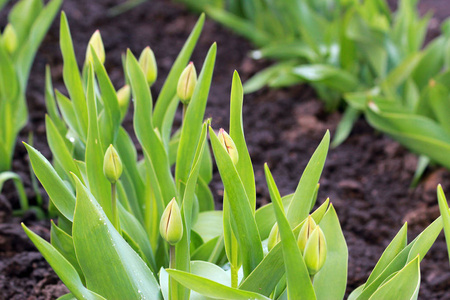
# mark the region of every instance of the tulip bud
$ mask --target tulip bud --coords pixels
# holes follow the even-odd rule
[[[309,215],[302,227],[299,233],[297,241],[299,249],[303,255],[304,251],[304,250],[307,243],[313,231],[316,227],[317,226],[315,222],[311,216]]]
[[[280,236],[277,223],[275,223],[271,230],[271,231],[268,238],[268,242],[267,246],[269,251],[271,251],[276,245],[280,240]]]
[[[3,35],[2,40],[8,53],[12,54],[17,48],[18,45],[17,34],[13,26],[9,23],[5,28],[3,32]]]
[[[119,107],[121,115],[121,121],[124,118],[128,110],[129,105],[131,97],[131,90],[129,85],[126,85],[117,91],[117,95]]]
[[[197,77],[196,70],[194,65],[191,61],[186,68],[185,68],[181,74],[178,82],[177,91],[177,95],[183,104],[187,105],[189,102],[193,94],[197,81]]]
[[[86,52],[86,64],[90,62],[93,64],[94,62],[91,51],[91,47],[93,48],[99,60],[102,64],[105,62],[105,51],[101,36],[99,30],[96,30],[89,40],[89,43]]]
[[[179,207],[174,197],[167,206],[164,211],[161,218],[160,225],[160,233],[164,240],[168,242],[170,245],[174,245],[178,243],[181,239],[183,235],[183,227],[182,218]]]
[[[218,137],[220,142],[224,147],[226,149],[232,160],[234,165],[238,164],[239,157],[236,146],[235,146],[234,142],[225,130],[221,128],[219,131]]]
[[[304,252],[304,257],[305,263],[308,269],[310,276],[314,276],[323,266],[325,262],[327,254],[327,247],[325,237],[322,231],[318,225],[313,231],[310,236],[306,244]]]
[[[108,180],[112,183],[116,183],[122,174],[123,168],[121,160],[117,152],[113,146],[114,145],[110,145],[106,151],[105,153],[104,160],[103,168],[104,174]]]
[[[150,47],[147,46],[142,52],[139,58],[139,64],[145,75],[147,81],[150,87],[156,80],[157,76],[157,66],[154,54]]]

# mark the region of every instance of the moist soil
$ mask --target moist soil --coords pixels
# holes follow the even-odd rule
[[[348,293],[365,282],[384,249],[407,220],[410,241],[439,215],[436,197],[436,185],[441,183],[445,191],[450,192],[450,172],[440,167],[429,167],[417,188],[411,190],[410,185],[418,158],[393,140],[375,131],[362,119],[357,122],[351,135],[341,146],[330,150],[321,180],[318,203],[322,203],[328,196],[336,208],[349,249]],[[243,113],[246,138],[255,169],[258,205],[263,205],[270,202],[263,171],[264,162],[268,163],[283,195],[294,191],[303,170],[327,129],[333,134],[342,116],[340,112],[328,113],[311,88],[303,85],[277,90],[265,89],[245,97]],[[65,0],[63,7],[70,24],[78,61],[82,62],[90,35],[97,29],[101,30],[107,54],[106,67],[116,87],[123,86],[123,79],[120,55],[129,48],[137,55],[147,44],[152,47],[158,62],[159,77],[152,91],[156,97],[175,58],[198,17],[181,5],[161,0],[148,1],[137,8],[111,19],[105,12],[120,1]],[[39,221],[35,213],[29,212],[20,217],[13,217],[13,210],[19,209],[19,204],[13,185],[8,183],[0,196],[0,299],[55,299],[68,291],[25,235],[20,225],[22,221],[45,239],[49,239],[49,220]],[[199,70],[208,49],[214,41],[218,44],[217,60],[206,115],[213,118],[213,128],[228,127],[230,85],[233,71],[237,70],[244,81],[270,62],[256,62],[247,57],[252,45],[208,19],[192,59]],[[32,204],[36,204],[36,194],[32,188],[27,154],[21,143],[31,131],[34,136],[34,146],[50,159],[51,154],[47,145],[45,133],[44,72],[46,63],[52,67],[52,76],[55,87],[64,92],[62,80],[62,60],[59,48],[59,21],[55,21],[37,54],[28,86],[27,99],[30,112],[29,122],[18,138],[12,169],[24,179],[26,190]],[[450,299],[450,272],[444,237],[442,233],[421,264],[422,280],[419,299]],[[450,7],[445,0],[427,0],[419,5],[422,14],[431,8],[436,10],[435,18],[431,20],[429,38],[439,34],[439,25],[450,12]],[[212,186],[218,208],[220,208],[223,189],[216,169]],[[125,121],[125,127],[132,131],[131,111]],[[0,16],[0,25],[4,27],[6,19],[4,11]],[[42,187],[40,191],[44,196],[44,202],[49,202]],[[181,122],[179,114],[175,123]]]

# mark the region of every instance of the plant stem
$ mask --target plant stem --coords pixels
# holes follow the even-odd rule
[[[115,228],[119,231],[119,221],[117,212],[117,208],[116,189],[116,185],[117,184],[113,183],[111,185],[111,200],[112,218],[112,222]]]
[[[176,284],[175,280],[170,277],[170,274],[169,276],[169,299],[172,300],[176,300],[177,298],[177,293]],[[170,258],[169,267],[171,269],[176,269],[176,255],[175,246],[171,245],[169,247]]]
[[[187,109],[187,105],[183,103],[182,114],[182,122],[184,122],[185,117]]]
[[[231,265],[231,287],[236,288],[238,287],[238,270],[232,263]]]

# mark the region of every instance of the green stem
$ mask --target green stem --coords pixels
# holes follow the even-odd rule
[[[169,276],[169,299],[171,300],[175,300],[177,299],[177,295],[176,284],[175,280],[173,279]],[[170,257],[169,268],[172,269],[176,269],[176,257],[175,246],[171,245],[170,246],[170,251],[169,249]]]
[[[187,105],[183,103],[182,116],[182,120],[184,124],[184,121],[187,109]]]
[[[116,189],[116,185],[115,183],[111,183],[111,200],[112,218],[112,222],[116,230],[120,231],[119,228],[119,222],[117,210],[117,202]]]
[[[232,263],[231,265],[231,287],[236,288],[238,287],[238,270]]]

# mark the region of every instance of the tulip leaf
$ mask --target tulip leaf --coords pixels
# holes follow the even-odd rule
[[[230,102],[230,136],[235,144],[239,157],[239,159],[236,165],[236,169],[241,178],[253,211],[255,210],[256,200],[256,192],[254,174],[252,163],[250,157],[245,140],[243,126],[242,114],[243,98],[243,87],[238,73],[235,71],[233,75]]]
[[[162,299],[159,287],[151,271],[135,251],[129,245],[116,230],[105,214],[95,198],[87,191],[78,178],[74,177],[77,188],[77,202],[74,216],[73,229],[73,240],[77,257],[86,279],[87,287],[109,299],[124,299],[135,298]]]
[[[25,143],[24,144],[27,149],[28,153],[34,172],[49,196],[52,202],[61,214],[70,221],[73,221],[73,216],[76,202],[75,197],[72,192],[56,172],[48,160],[37,150]]]
[[[370,297],[370,300],[394,300],[403,299],[407,300],[416,298],[419,290],[420,284],[420,259],[417,255],[417,257],[407,264],[403,269],[398,272],[391,278],[378,288],[376,292]]]
[[[213,44],[210,48],[206,57],[191,99],[186,111],[181,132],[177,155],[175,174],[177,187],[180,193],[184,193],[184,185],[187,181],[190,171],[192,167],[196,149],[201,134],[204,115],[208,96],[212,78],[215,61],[217,48],[216,44]]]
[[[244,273],[244,277],[248,276],[252,270],[256,267],[263,258],[263,252],[260,237],[252,209],[241,179],[227,151],[222,145],[211,127],[209,129],[211,143],[218,168],[228,197],[232,218],[234,218],[237,229],[235,233],[241,249],[252,249],[251,253],[246,250],[242,251]]]
[[[449,257],[450,259],[450,213],[447,201],[441,185],[438,185],[438,187],[437,191],[439,207],[443,222],[445,236],[448,250]]]
[[[237,289],[221,284],[209,279],[193,274],[182,271],[170,269],[166,269],[167,273],[173,278],[180,283],[186,287],[198,293],[206,296],[212,298],[218,299],[241,300],[253,299],[258,300],[268,300],[269,298],[259,294],[252,292],[245,291]]]
[[[286,273],[287,293],[289,299],[316,299],[316,297],[305,262],[296,241],[296,239],[283,210],[282,202],[277,187],[267,164],[265,164],[265,171],[266,179],[273,205],[276,217],[280,235]]]
[[[328,130],[312,156],[305,169],[300,180],[288,209],[287,216],[291,228],[296,226],[308,216],[316,189],[318,183],[325,163],[330,141],[330,134]]]
[[[30,230],[22,222],[22,226],[28,236],[51,266],[55,272],[74,296],[81,299],[96,300],[106,300],[103,297],[86,288],[83,284],[75,268],[65,259],[63,255],[50,244]]]
[[[64,63],[63,70],[63,78],[71,99],[73,102],[75,115],[77,118],[77,123],[81,131],[78,133],[83,140],[86,140],[88,128],[88,115],[87,104],[83,88],[80,74],[76,60],[71,36],[67,18],[63,11],[61,15],[60,34],[60,45]]]

